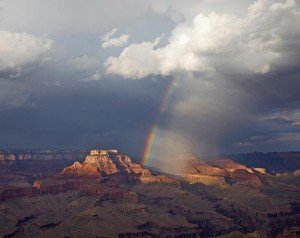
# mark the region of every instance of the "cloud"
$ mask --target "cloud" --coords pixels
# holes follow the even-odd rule
[[[293,53],[290,49],[294,47],[298,50],[300,46],[298,39],[300,35],[300,13],[294,0],[288,0],[284,2],[276,2],[265,0],[259,0],[249,6],[247,15],[243,17],[227,14],[217,14],[213,12],[206,14],[200,13],[190,21],[186,21],[177,25],[172,32],[165,47],[158,47],[157,41],[150,42],[134,43],[125,48],[121,54],[117,57],[110,57],[106,60],[105,65],[107,73],[112,74],[118,74],[127,78],[138,79],[151,75],[173,75],[183,72],[198,72],[207,73],[225,69],[236,73],[240,72],[248,74],[259,73],[265,74],[272,70],[285,66],[287,64],[294,66],[295,62],[286,62],[286,58],[290,58]]]
[[[102,44],[102,48],[119,47],[127,43],[130,35],[124,34],[119,37],[115,38],[112,37],[116,34],[117,30],[118,29],[114,28],[109,32],[108,32],[104,35],[101,38]]]
[[[79,72],[80,78],[81,76],[80,81],[83,81],[88,82],[86,81],[100,80],[101,78],[101,73],[97,70],[100,68],[101,64],[101,63],[97,58],[88,56],[86,55],[82,55],[84,56],[77,57],[73,59],[68,62],[71,67],[71,70],[78,70]]]
[[[166,158],[165,163],[170,163],[169,158],[184,149],[205,154],[228,152],[287,150],[299,149],[299,140],[294,140],[299,132],[299,115],[294,110],[300,107],[299,38],[299,1],[274,0],[266,1],[191,0],[188,5],[184,0],[118,1],[108,4],[104,1],[91,1],[87,5],[85,0],[47,1],[28,0],[24,1],[1,0],[2,14],[1,28],[11,32],[26,32],[46,43],[49,39],[41,36],[48,34],[55,43],[54,47],[38,55],[28,41],[26,55],[34,53],[36,60],[20,60],[13,67],[0,70],[0,77],[12,80],[0,80],[0,119],[1,131],[0,142],[5,147],[81,147],[114,146],[131,154],[137,151],[142,153],[144,140],[149,129],[156,121],[160,132],[155,155]],[[106,40],[118,39],[124,32],[130,34],[130,42],[119,48],[113,47],[99,51],[99,35],[117,26],[121,33],[114,30],[107,35]],[[36,67],[38,63],[46,59],[51,52],[51,61]],[[109,74],[117,74],[127,78],[141,80],[128,80]],[[24,39],[24,34],[16,33],[16,39]],[[19,44],[19,40],[12,40],[8,44]],[[277,138],[290,135],[291,140]],[[103,72],[103,63],[106,59],[105,68],[107,75]],[[174,78],[176,87],[169,87]],[[161,107],[161,99],[168,103]],[[44,44],[32,44],[40,46],[41,52]],[[165,92],[171,92],[171,97],[167,97]],[[115,130],[115,137],[108,134]],[[11,61],[16,62],[17,55]],[[1,52],[0,61],[3,65]]]
[[[90,81],[94,81],[101,80],[101,74],[97,72],[96,72],[92,74],[91,75],[80,80],[81,81],[86,82]]]
[[[28,86],[20,83],[18,81],[8,80],[0,80],[0,109],[7,108],[31,108],[35,107],[35,105],[30,99],[30,95],[28,90]]]
[[[130,78],[134,79],[139,78],[143,78],[151,74],[160,74],[160,67],[159,63],[161,63],[157,59],[156,51],[152,50],[157,43],[157,41],[152,42],[145,42],[138,44],[135,43],[124,49],[124,50],[118,58],[114,57],[110,57],[106,60],[104,65],[107,69],[106,72],[111,74],[115,73],[120,74],[126,78]]]
[[[191,145],[189,149],[203,155],[210,155],[222,152],[235,151],[248,151],[254,148],[264,150],[273,150],[279,148],[295,148],[295,144],[281,143],[271,139],[289,133],[299,133],[295,128],[295,124],[277,123],[258,119],[272,115],[273,110],[280,111],[292,107],[292,102],[299,103],[299,95],[295,95],[295,90],[300,86],[297,82],[299,65],[298,57],[300,49],[300,44],[298,40],[300,35],[300,17],[299,8],[294,0],[278,1],[259,0],[245,7],[244,15],[242,8],[238,14],[233,11],[222,12],[222,8],[215,11],[209,11],[209,6],[204,13],[200,9],[195,17],[185,17],[183,22],[177,24],[172,31],[166,43],[159,38],[152,41],[144,41],[140,43],[133,43],[128,46],[116,57],[108,57],[104,64],[107,74],[116,74],[129,79],[141,79],[152,75],[169,76],[175,79],[177,86],[173,91],[172,101],[166,111],[159,115],[158,123],[163,132],[160,136],[162,145],[170,133],[175,131],[180,138],[188,138],[197,145]],[[261,142],[255,143],[249,138],[262,137],[274,142],[267,145]],[[243,142],[243,146],[235,146]]]
[[[93,80],[97,80],[101,79],[101,74],[100,74],[96,72],[95,74],[94,72],[93,76],[92,74],[90,78]]]
[[[38,64],[48,58],[47,54],[50,50],[52,48],[53,42],[52,40],[45,37],[39,37],[26,33],[15,33],[8,31],[0,31],[0,75],[7,74],[12,78],[19,76],[24,69],[24,68]]]
[[[82,55],[84,56],[77,57],[69,61],[70,66],[78,70],[83,71],[88,71],[96,68],[100,66],[100,61],[94,57],[90,57],[86,55]]]
[[[189,1],[189,4],[186,4],[184,1],[180,0],[154,0],[150,2],[150,6],[151,10],[158,14],[167,15],[175,22],[180,22],[182,19],[187,18],[196,14],[198,10],[202,7],[201,5],[202,1],[192,0]]]

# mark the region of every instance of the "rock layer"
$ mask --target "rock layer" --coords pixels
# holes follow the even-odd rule
[[[298,172],[273,175],[269,174],[262,168],[252,168],[227,159],[201,161],[191,155],[188,159],[189,163],[180,174],[176,175],[154,175],[151,171],[132,161],[130,157],[120,154],[115,150],[92,150],[85,158],[66,167],[56,174],[40,178],[29,184],[26,176],[12,174],[8,181],[17,181],[15,185],[8,185],[3,176],[0,188],[0,237],[182,237],[213,237],[217,236],[228,237],[235,235],[239,237],[287,237],[299,234],[300,216],[300,205],[299,192],[300,184]],[[16,159],[18,163],[22,160]]]

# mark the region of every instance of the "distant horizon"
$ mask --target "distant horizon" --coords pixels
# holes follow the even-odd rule
[[[22,151],[22,150],[27,151],[25,150],[31,151],[29,150],[36,151],[45,151],[49,150],[52,151],[75,150],[73,151],[80,150],[88,150],[86,151],[95,150],[108,150],[115,149],[119,151],[117,152],[123,152],[117,148],[113,147],[105,148],[107,147],[91,147],[89,148],[34,148],[0,148],[0,152],[9,150]],[[296,152],[300,152],[300,148],[299,150],[281,150],[275,151],[277,150],[271,151],[253,151],[233,153],[220,153],[215,155],[225,155],[223,156],[230,155],[246,154],[263,153],[284,153],[289,152],[291,153]]]

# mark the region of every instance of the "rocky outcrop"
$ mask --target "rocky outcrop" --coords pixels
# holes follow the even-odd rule
[[[5,158],[4,153],[3,155],[0,151],[0,164],[3,164],[5,162]]]
[[[36,180],[33,185],[32,187],[38,189],[40,189],[42,185],[42,181],[40,180]]]
[[[229,173],[225,170],[221,168],[215,167],[203,161],[199,161],[201,162],[195,163],[191,166],[199,173],[208,175],[217,176],[227,176],[228,174]]]
[[[161,175],[156,176],[150,175],[146,175],[144,174],[139,177],[139,181],[144,184],[159,184],[176,185],[180,185],[180,184],[179,180],[171,178],[167,176]]]
[[[82,194],[93,196],[100,195],[107,186],[116,188],[121,183],[128,183],[133,184],[137,183],[150,184],[161,184],[180,185],[179,180],[174,179],[163,175],[154,176],[149,170],[134,162],[127,155],[121,155],[115,150],[92,150],[83,163],[77,161],[63,169],[59,174],[43,180],[39,179],[34,182],[32,187],[27,183],[25,187],[11,186],[5,186],[0,193],[0,200],[12,199],[22,197],[28,197],[37,196],[41,194],[53,194],[62,193],[71,190],[78,190]],[[16,178],[26,180],[24,177],[16,176]],[[12,179],[10,179],[10,183],[12,183]]]
[[[134,233],[123,233],[119,234],[119,237],[175,237],[199,237],[199,228],[194,224],[187,224],[180,226],[175,227],[171,226],[164,226],[156,222],[152,221],[149,221],[145,223],[138,226],[138,229],[143,231],[142,232]]]
[[[225,177],[229,174],[226,170],[216,167],[213,166],[209,164],[204,161],[197,161],[195,158],[192,163],[186,166],[179,175],[182,178],[187,181],[191,183],[202,183],[206,185],[222,185],[226,183],[225,181]]]
[[[146,183],[179,184],[178,180],[165,176],[154,176],[149,170],[144,168],[139,164],[133,162],[129,156],[118,154],[117,150],[92,150],[83,163],[76,162],[72,165],[64,169],[60,174],[63,178],[71,176],[80,177],[89,177],[108,178],[112,181],[117,182],[137,182]]]
[[[248,170],[242,169],[237,169],[230,173],[228,177],[226,177],[226,181],[230,184],[237,183],[243,183],[251,185],[262,185],[262,183],[258,176],[256,174],[248,172]]]
[[[258,230],[259,231],[269,236],[270,237],[274,237],[278,234],[283,233],[284,229],[290,227],[299,226],[300,222],[300,215],[299,211],[293,210],[292,208],[280,211],[265,212],[257,211],[241,206],[237,204],[230,203],[224,200],[217,204],[217,211],[233,219],[240,225],[245,228],[244,232],[250,233]]]
[[[27,180],[25,176],[10,174],[9,174],[3,173],[5,174],[0,174],[0,186],[3,185],[20,186],[20,187],[23,186],[29,185]]]
[[[135,204],[138,203],[138,195],[129,190],[121,189],[111,189],[102,193],[97,202],[98,205],[103,202],[108,201],[112,201],[116,203],[131,203]]]
[[[299,176],[300,178],[300,169],[296,169],[298,170],[294,171],[294,173],[292,173],[296,176]]]
[[[244,165],[240,164],[236,162],[231,159],[227,158],[223,159],[216,159],[211,161],[212,165],[216,166],[217,167],[225,170],[229,172],[234,172],[234,171],[239,169],[240,170],[245,170],[249,172],[249,173],[253,173],[253,171],[249,168],[248,168]]]
[[[253,168],[252,171],[253,169],[255,173],[255,171],[261,173],[262,174],[266,174],[267,172],[265,168]]]
[[[107,152],[102,154],[98,155],[93,155],[91,154],[87,156],[83,164],[83,166],[92,166],[96,167],[101,175],[107,175],[117,173],[120,171],[117,168],[115,163],[113,162]]]
[[[284,229],[283,233],[278,235],[277,238],[296,238],[300,237],[300,227],[293,227],[285,229]]]
[[[225,179],[225,178],[221,176],[217,176],[202,174],[182,174],[181,177],[185,180],[191,183],[202,183],[206,185],[222,185],[226,184]]]
[[[142,168],[141,164],[133,163],[130,157],[125,155],[116,155],[114,158],[114,159],[117,163],[119,166],[120,170],[126,173],[131,173],[145,175],[151,175],[151,172],[147,169]]]
[[[37,190],[36,188],[28,187],[7,186],[6,187],[2,187],[2,188],[0,191],[0,201],[4,201],[22,197],[29,197],[36,196],[37,194]]]
[[[198,161],[194,160],[194,162],[185,168],[179,176],[185,180],[191,183],[201,183],[207,185],[218,185],[222,186],[227,184],[242,183],[253,186],[257,186],[262,184],[260,177],[256,174],[265,174],[265,170],[263,168],[251,169],[243,165],[237,163],[229,159],[216,159],[207,162],[203,161]]]
[[[67,176],[74,176],[78,177],[82,176],[86,177],[100,177],[100,174],[98,168],[92,164],[86,163],[80,164],[82,163],[76,162],[72,165],[67,167],[62,171],[62,175],[66,177]]]

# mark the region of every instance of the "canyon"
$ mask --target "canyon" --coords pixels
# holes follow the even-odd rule
[[[290,161],[286,170],[282,165],[279,170],[271,172],[257,163],[241,163],[244,157],[234,158],[229,156],[203,160],[194,155],[186,155],[187,161],[186,166],[176,174],[168,174],[158,169],[148,168],[134,161],[129,156],[119,153],[116,149],[104,150],[90,150],[62,151],[16,151],[0,152],[0,237],[262,237],[300,237],[300,179],[297,159],[291,159],[292,155],[283,155],[296,163],[293,170]]]

